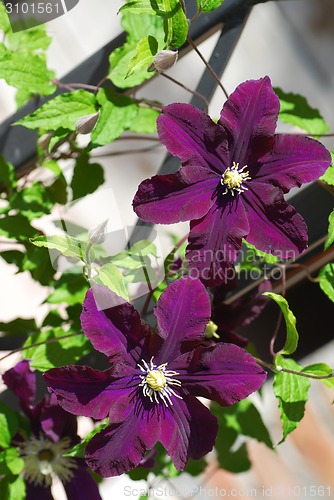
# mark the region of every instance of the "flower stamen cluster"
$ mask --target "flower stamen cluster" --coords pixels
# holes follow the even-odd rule
[[[144,359],[140,362],[145,366],[137,365],[145,375],[139,375],[142,381],[138,386],[143,388],[143,395],[149,398],[151,402],[160,404],[159,397],[168,408],[168,404],[173,405],[171,398],[172,395],[182,400],[182,397],[175,392],[169,385],[180,387],[182,383],[178,380],[171,378],[180,374],[171,370],[166,370],[167,362],[158,366],[153,363],[153,356],[150,361],[149,366]]]
[[[57,475],[62,482],[65,483],[71,480],[73,476],[73,470],[78,466],[72,458],[64,456],[64,453],[72,447],[69,438],[63,438],[56,442],[53,442],[41,436],[38,438],[32,437],[21,445],[21,455],[25,462],[24,473],[26,480],[36,486],[50,486],[52,483],[52,474]]]
[[[232,167],[227,168],[221,178],[221,184],[227,188],[225,190],[222,195],[226,195],[230,190],[233,197],[235,195],[234,191],[241,193],[249,189],[242,185],[245,180],[251,180],[251,178],[248,171],[244,172],[242,171],[248,166],[246,165],[239,170],[239,163],[233,162]]]

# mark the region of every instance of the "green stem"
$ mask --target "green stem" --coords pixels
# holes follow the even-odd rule
[[[280,366],[276,366],[272,364],[266,362],[260,359],[255,357],[255,361],[260,365],[266,368],[275,373],[283,372],[292,374],[308,378],[319,380],[328,379],[333,377],[334,376],[333,371],[331,374],[325,375],[315,375],[309,374],[305,372],[302,372],[295,370],[284,368]]]
[[[75,336],[80,335],[83,333],[81,332],[77,332],[79,333],[70,334],[46,340],[46,341],[39,342],[25,347],[21,347],[11,351],[11,352],[0,358],[0,362],[11,356],[12,354],[26,350],[32,348],[53,343],[63,339]]]

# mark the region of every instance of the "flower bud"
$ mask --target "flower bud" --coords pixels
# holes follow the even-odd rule
[[[206,327],[205,334],[205,338],[207,339],[211,339],[212,337],[219,338],[219,335],[215,332],[218,330],[218,326],[211,320],[210,320]]]
[[[105,241],[106,233],[106,228],[108,223],[108,219],[104,221],[96,227],[90,230],[88,234],[90,243],[93,244],[101,244]]]
[[[162,72],[163,72],[171,68],[176,62],[178,58],[178,52],[176,51],[167,50],[163,50],[161,51],[155,55],[154,60],[154,65],[157,71]]]
[[[78,119],[76,123],[76,131],[81,134],[87,134],[91,132],[94,128],[100,115],[100,111],[97,111],[96,113],[84,116]]]
[[[45,134],[44,134],[38,138],[37,144],[41,151],[46,152],[47,152],[49,147],[50,141],[53,135],[53,132],[49,132]]]

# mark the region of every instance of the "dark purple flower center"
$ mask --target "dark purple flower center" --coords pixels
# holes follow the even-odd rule
[[[160,403],[159,398],[161,399],[166,406],[174,404],[171,399],[172,395],[182,400],[182,397],[175,392],[170,386],[181,387],[181,382],[173,377],[179,374],[174,371],[166,369],[167,363],[162,364],[158,366],[153,363],[153,356],[148,364],[144,359],[138,366],[145,375],[140,375],[141,382],[138,386],[143,388],[143,395],[149,398],[152,403]]]
[[[221,184],[226,187],[223,195],[227,194],[230,191],[233,197],[236,192],[241,193],[249,189],[243,185],[244,182],[251,179],[248,171],[243,172],[247,165],[246,165],[239,169],[239,163],[233,162],[232,167],[228,167],[225,171],[221,178]]]

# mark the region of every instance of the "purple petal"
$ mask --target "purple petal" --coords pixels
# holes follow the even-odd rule
[[[161,435],[160,440],[178,470],[182,470],[185,466],[189,458],[198,459],[212,450],[217,435],[218,429],[217,420],[206,407],[195,398],[191,396],[187,396],[182,400],[174,398],[173,405],[165,415],[165,420],[161,428]]]
[[[149,412],[144,408],[139,400],[136,409],[130,412],[125,421],[120,423],[113,423],[94,436],[88,444],[86,448],[86,461],[89,467],[95,472],[103,477],[107,477],[119,475],[130,470],[139,465],[146,452],[154,447],[159,438],[162,418],[160,407],[155,406]]]
[[[189,243],[186,254],[190,269],[189,274],[202,280],[206,285],[211,286],[218,285],[225,282],[230,278],[229,274],[232,264],[236,260],[238,251],[241,247],[243,237],[247,235],[249,231],[249,227],[246,213],[241,197],[231,200],[225,207],[219,207],[216,203],[211,209],[200,221],[191,221],[190,228]]]
[[[201,217],[208,212],[213,203],[213,194],[219,180],[218,174],[204,168],[195,166],[193,167],[182,167],[176,174],[162,175],[158,175],[144,181],[140,185],[133,201],[134,210],[141,219],[148,222],[155,223],[167,224],[196,219]]]
[[[117,378],[113,377],[111,370],[101,372],[86,366],[66,366],[49,370],[44,374],[44,378],[49,390],[56,395],[59,403],[65,410],[73,414],[91,417],[97,419],[105,419],[111,412],[115,421],[120,421],[131,409],[130,401],[133,388],[138,386],[138,380],[133,380],[132,376]]]
[[[96,286],[93,291],[89,289],[86,295],[83,306],[83,311],[81,315],[81,322],[83,330],[86,336],[92,343],[95,349],[102,352],[114,362],[118,358],[128,364],[133,366],[137,363],[139,354],[141,350],[140,347],[149,333],[149,329],[147,325],[142,325],[140,316],[134,307],[130,304],[126,302],[119,305],[102,310],[98,310],[95,298],[96,295],[98,303],[112,304],[116,295],[106,287]]]
[[[157,334],[162,340],[162,345],[156,358],[155,363],[166,363],[178,356],[182,351],[182,343],[189,341],[200,341],[204,339],[204,332],[207,324],[210,318],[211,310],[209,297],[203,285],[199,280],[185,277],[176,281],[168,286],[161,296],[154,311],[155,317],[157,318],[158,328]]]
[[[28,407],[33,405],[35,398],[36,385],[35,374],[31,371],[28,360],[23,360],[14,367],[10,369],[2,375],[3,380],[7,386],[19,399],[20,403],[24,410]]]
[[[268,297],[263,296],[263,292],[273,290],[269,280],[266,280],[261,283],[254,293],[240,298],[228,304],[224,303],[227,295],[223,293],[225,286],[219,287],[223,289],[223,290],[216,289],[214,292],[214,313],[213,320],[219,327],[219,333],[226,333],[238,328],[249,324],[259,316],[269,301]],[[220,300],[216,299],[220,296]]]
[[[243,199],[249,222],[250,229],[246,240],[250,243],[256,246],[259,250],[276,255],[280,258],[291,258],[295,259],[307,246],[307,227],[303,219],[291,205],[287,204],[283,197],[282,191],[278,188],[269,184],[253,181],[249,183],[249,190],[243,193]]]
[[[77,421],[75,416],[63,410],[59,405],[55,394],[46,395],[47,402],[42,406],[38,416],[39,417],[41,430],[48,436],[51,441],[55,442],[64,437],[70,438],[72,445],[76,444],[80,440],[77,434]]]
[[[243,349],[233,344],[226,344],[220,343],[212,347],[198,347],[194,350],[181,356],[171,364],[170,369],[177,371],[180,374],[176,377],[181,382],[183,390],[195,396],[201,396],[217,402],[223,406],[227,406],[235,403],[245,398],[250,394],[260,388],[266,378],[266,373],[256,363],[253,357]]]
[[[73,478],[69,481],[63,484],[66,493],[69,500],[75,499],[86,500],[101,500],[98,485],[90,474],[85,466],[79,464],[78,468],[74,469],[74,473]]]
[[[264,280],[259,286],[255,292],[248,297],[246,297],[242,300],[242,304],[239,304],[239,308],[247,311],[240,319],[239,326],[245,326],[251,324],[262,312],[270,301],[270,299],[262,294],[266,292],[272,291],[272,286],[270,280]]]
[[[157,118],[157,125],[159,137],[161,141],[172,155],[178,156],[184,164],[195,166],[211,167],[215,171],[220,172],[224,171],[229,164],[227,160],[228,156],[228,146],[225,133],[223,129],[215,124],[208,115],[191,105],[182,103],[174,103],[163,108],[162,114]]]
[[[229,137],[230,165],[234,162],[239,162],[241,166],[247,165],[248,159],[258,155],[258,151],[264,149],[268,149],[268,139],[274,134],[279,110],[279,100],[272,88],[269,77],[265,77],[258,80],[249,80],[239,85],[224,104],[219,122]]]
[[[54,500],[54,499],[51,493],[51,487],[49,486],[44,486],[34,485],[33,483],[27,482],[26,483],[26,500]]]
[[[286,192],[295,187],[300,187],[303,183],[307,183],[315,180],[325,173],[331,162],[331,158],[330,154],[324,146],[319,142],[311,138],[294,135],[282,135],[276,134],[275,141],[268,153],[258,159],[260,166],[254,176],[251,167],[249,170],[250,174],[256,181],[265,182],[270,182],[278,186]]]

